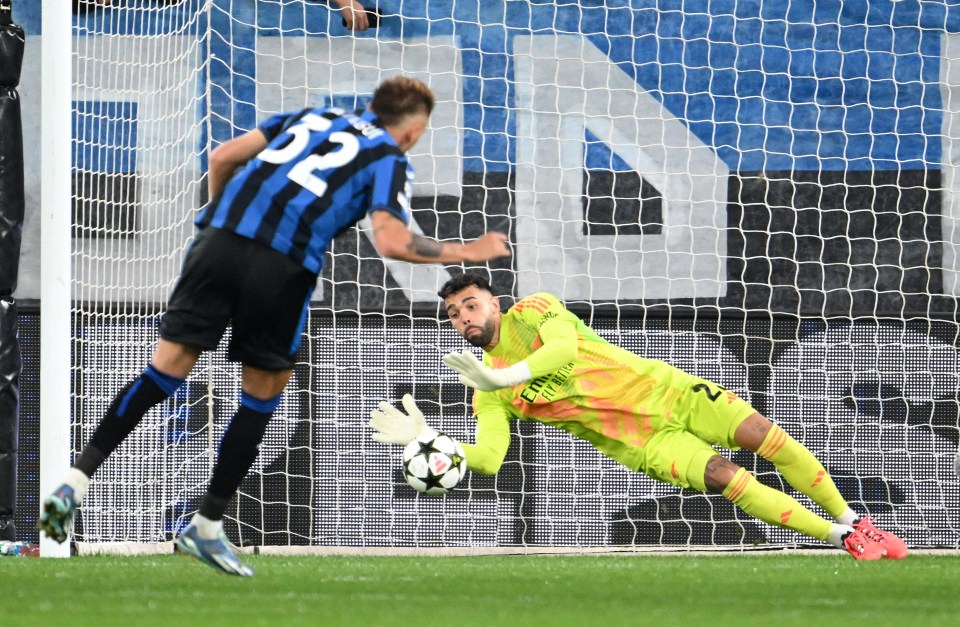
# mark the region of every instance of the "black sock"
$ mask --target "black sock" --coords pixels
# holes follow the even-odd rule
[[[244,393],[238,410],[231,420],[221,442],[218,457],[207,493],[201,504],[199,514],[211,520],[221,520],[228,504],[255,460],[269,421],[281,397],[265,400],[256,399]]]
[[[88,444],[76,459],[74,466],[90,478],[93,474],[106,459],[106,455],[90,444]]]
[[[184,381],[159,372],[151,364],[138,378],[132,381],[117,394],[106,414],[97,427],[92,437],[78,457],[74,466],[90,478],[100,466],[135,428],[149,409],[170,397]]]
[[[209,491],[204,496],[199,508],[199,514],[210,520],[216,521],[221,520],[228,505],[230,499],[226,499],[212,495]]]

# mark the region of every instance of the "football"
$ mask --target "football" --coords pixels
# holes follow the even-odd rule
[[[463,478],[467,470],[467,464],[463,449],[458,441],[448,435],[429,429],[409,443],[403,451],[403,469],[405,478],[409,485],[419,492],[429,495],[443,495],[455,487]]]

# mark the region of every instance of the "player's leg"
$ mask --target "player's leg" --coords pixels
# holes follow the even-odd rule
[[[874,560],[883,557],[882,549],[875,543],[867,540],[859,533],[849,526],[829,522],[812,512],[788,494],[761,484],[747,471],[724,457],[714,454],[706,462],[704,469],[704,485],[708,491],[722,495],[748,514],[769,524],[787,528],[847,550],[856,559]]]
[[[793,488],[808,496],[839,523],[850,525],[858,519],[857,515],[850,507],[838,490],[824,467],[808,449],[798,442],[779,426],[775,425],[759,413],[754,412],[740,423],[735,430],[734,440],[738,446],[755,452],[760,456],[774,464],[780,473]]]
[[[221,441],[216,462],[208,489],[201,502],[199,509],[176,542],[177,549],[227,573],[241,576],[252,576],[254,572],[236,556],[223,531],[223,518],[228,504],[256,459],[260,445],[273,412],[279,404],[283,390],[292,371],[271,372],[243,366],[243,388],[238,409],[232,418]]]
[[[233,315],[233,333],[229,349],[229,360],[243,363],[242,390],[238,407],[223,436],[209,486],[197,512],[176,543],[179,549],[229,574],[252,575],[253,571],[239,560],[230,547],[223,530],[223,518],[227,507],[256,458],[270,419],[281,400],[282,392],[290,378],[307,313],[307,306],[317,278],[280,253],[249,240],[242,254],[250,261],[242,274],[240,291]]]
[[[840,524],[855,527],[859,534],[871,541],[881,543],[888,556],[897,558],[906,556],[906,547],[900,539],[873,526],[868,517],[860,520],[847,503],[820,462],[804,447],[761,415],[752,407],[733,393],[707,381],[693,381],[680,402],[687,430],[706,442],[731,449],[745,448],[756,452],[773,463],[792,487],[810,497]]]
[[[95,430],[93,435],[76,460],[75,467],[91,478],[102,463],[136,427],[149,409],[170,397],[182,386],[202,351],[199,347],[174,342],[160,338],[150,363],[141,375],[132,381],[116,395],[104,418]]]
[[[195,520],[208,535],[218,533],[222,524],[222,519],[228,505],[255,460],[272,414],[280,403],[282,392],[293,372],[289,369],[277,372],[266,371],[247,366],[243,366],[243,387],[237,411],[232,418],[222,438],[217,459],[208,489],[200,505],[198,516]]]
[[[825,468],[808,449],[793,438],[785,431],[760,414],[755,412],[743,420],[735,430],[734,439],[738,446],[751,450],[774,464],[780,473],[792,487],[811,498],[840,524],[853,526],[868,538],[882,545],[888,557],[897,559],[906,557],[908,551],[906,545],[895,535],[876,528],[869,517],[860,518],[848,505]]]
[[[65,541],[76,509],[86,494],[90,479],[102,464],[136,427],[149,409],[170,397],[184,382],[201,351],[197,348],[160,339],[150,365],[137,378],[129,382],[115,397],[93,435],[68,471],[60,487],[44,499],[37,526],[49,537],[59,542]]]
[[[702,492],[721,494],[751,516],[770,524],[788,528],[848,550],[857,559],[877,559],[883,552],[871,542],[862,541],[862,537],[851,528],[835,524],[821,518],[806,508],[789,495],[761,484],[748,472],[729,460],[720,456],[705,440],[687,430],[677,421],[655,435],[642,450],[639,470],[656,479]],[[854,537],[849,546],[844,543],[845,535]]]
[[[127,384],[115,397],[103,419],[67,474],[61,487],[43,501],[38,526],[47,536],[59,542],[65,540],[75,510],[85,495],[90,479],[102,464],[136,427],[148,410],[173,395],[189,374],[202,350],[215,348],[229,321],[229,290],[227,284],[232,266],[217,262],[229,257],[229,251],[222,251],[208,231],[200,234],[185,256],[180,278],[171,296],[160,326],[160,337],[150,363],[141,375]]]
[[[808,496],[841,524],[852,524],[857,517],[840,493],[824,468],[812,454],[780,428],[774,425],[738,396],[709,382],[701,381],[691,386],[686,405],[688,430],[706,442],[732,449],[743,448],[753,451],[773,463],[791,486]]]

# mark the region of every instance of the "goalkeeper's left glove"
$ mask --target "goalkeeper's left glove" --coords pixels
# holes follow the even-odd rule
[[[379,409],[371,412],[371,419],[368,425],[376,431],[370,436],[375,442],[406,445],[429,428],[422,412],[417,406],[414,398],[409,394],[405,394],[402,398],[402,403],[407,413],[404,413],[389,403],[384,401],[379,404]]]
[[[458,373],[461,382],[465,385],[483,391],[491,391],[502,388],[511,387],[527,381],[531,378],[531,372],[526,362],[522,361],[507,368],[499,369],[494,369],[485,365],[469,350],[450,353],[443,357],[444,364]]]

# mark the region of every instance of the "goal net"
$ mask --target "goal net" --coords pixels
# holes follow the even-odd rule
[[[329,3],[310,0],[119,0],[76,16],[74,44],[72,451],[79,452],[119,388],[142,371],[157,339],[157,325],[193,234],[193,217],[205,199],[208,151],[277,112],[315,105],[363,108],[380,80],[401,73],[427,81],[438,99],[430,129],[410,154],[417,173],[413,206],[415,227],[431,237],[469,239],[491,229],[510,233],[514,256],[485,268],[504,305],[536,291],[552,291],[606,338],[639,354],[671,363],[733,390],[809,447],[826,466],[851,505],[916,546],[958,548],[960,485],[953,465],[958,443],[957,271],[953,161],[960,152],[960,55],[954,10],[807,0],[658,3],[379,0],[380,27],[352,34]],[[748,518],[720,497],[682,491],[628,470],[566,434],[535,423],[516,423],[504,467],[496,477],[473,476],[444,498],[419,496],[401,479],[399,447],[373,443],[365,423],[376,403],[413,393],[433,426],[467,442],[474,439],[469,393],[441,363],[442,354],[465,347],[439,310],[436,289],[462,268],[417,266],[381,260],[363,225],[338,237],[319,281],[293,377],[254,465],[227,513],[227,533],[237,545],[316,547],[656,549],[679,547],[797,546],[808,539]],[[100,470],[80,511],[74,539],[89,544],[168,542],[187,523],[204,492],[220,438],[239,398],[239,371],[222,350],[205,355],[183,389],[154,411]],[[769,486],[793,490],[750,452],[725,452]]]

